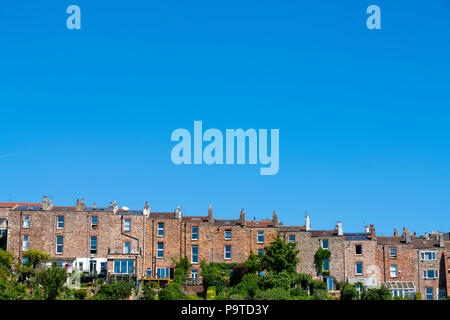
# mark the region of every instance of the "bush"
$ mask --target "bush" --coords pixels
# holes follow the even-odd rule
[[[288,273],[296,273],[296,266],[299,261],[297,255],[299,251],[295,249],[295,243],[286,243],[281,237],[279,232],[276,238],[269,246],[265,247],[265,253],[261,257],[261,265],[263,270],[272,271],[278,273],[284,271]]]
[[[318,290],[322,290],[326,291],[327,290],[327,286],[325,282],[318,280],[313,280],[309,281],[308,285],[311,290],[311,294],[315,294],[313,293]]]
[[[348,283],[345,283],[341,291],[340,298],[340,300],[357,300],[359,299],[359,295],[357,289],[352,285]]]
[[[41,289],[42,287],[43,298],[47,300],[52,300],[56,299],[63,289],[67,277],[67,273],[65,269],[56,266],[54,263],[50,268],[46,268],[36,273],[35,278],[36,283]]]
[[[294,288],[289,289],[291,290],[290,291],[291,296],[297,297],[304,296],[308,296],[308,292],[301,287],[302,286],[298,286]]]
[[[14,258],[12,253],[2,249],[0,249],[0,268],[5,268],[3,269],[10,270],[11,268],[12,263],[13,265]]]
[[[212,286],[216,288],[216,293],[219,294],[226,288],[227,288],[230,282],[230,278],[233,268],[237,264],[218,263],[212,262],[208,264],[203,261],[201,263],[201,275],[203,278],[203,286],[206,293],[207,288]]]
[[[28,262],[25,265],[30,266],[35,269],[38,265],[44,262],[49,260],[49,255],[38,250],[33,249],[29,249],[23,253],[23,257],[24,257],[28,258]]]
[[[249,273],[249,268],[244,264],[239,264],[241,265],[236,265],[233,269],[230,279],[230,286],[234,286],[241,282],[242,278],[248,273]]]
[[[115,280],[112,284],[102,284],[100,287],[98,292],[91,298],[94,300],[116,300],[129,298],[131,296],[134,285],[133,281],[119,281]]]
[[[216,287],[212,286],[210,287],[208,287],[206,296],[206,300],[214,300],[216,296]]]
[[[77,289],[79,290],[75,290],[74,295],[74,299],[77,300],[85,300],[87,296],[87,290],[83,289]]]
[[[255,300],[288,300],[290,299],[290,295],[288,291],[282,288],[276,287],[271,289],[265,290],[258,290],[255,295]]]
[[[253,297],[258,289],[258,276],[255,274],[247,274],[243,276],[242,281],[233,288],[231,292],[232,294],[236,294],[240,295],[244,297],[244,299],[248,297]]]
[[[280,273],[271,272],[269,271],[260,276],[258,280],[258,285],[261,290],[265,290],[275,288],[275,287],[282,288],[285,290],[289,290],[292,284],[294,279],[293,275],[286,271],[278,272]]]
[[[228,299],[231,300],[246,300],[246,296],[239,293],[233,293],[235,294],[231,294]]]
[[[180,300],[183,298],[183,294],[181,290],[181,286],[180,283],[175,282],[171,282],[167,287],[167,288],[160,290],[159,295],[160,296],[158,296],[160,300]]]
[[[144,286],[143,287],[143,295],[142,299],[147,300],[155,300],[156,298],[157,293],[156,292],[158,285],[156,282],[145,282]]]
[[[387,287],[383,285],[381,288],[377,288],[371,289],[368,290],[363,292],[362,296],[362,300],[392,300],[392,295],[388,288]]]

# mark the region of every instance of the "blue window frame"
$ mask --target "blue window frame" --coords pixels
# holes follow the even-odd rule
[[[157,235],[159,237],[164,237],[164,224],[163,222],[159,222],[158,224]]]
[[[334,290],[334,282],[333,278],[329,277],[327,279],[327,287],[329,291]]]
[[[162,242],[158,242],[157,245],[157,258],[163,258],[164,256],[164,243]]]
[[[147,267],[146,270],[146,277],[151,277],[152,275],[152,268],[151,267]]]
[[[131,242],[129,241],[125,241],[124,244],[123,253],[125,254],[129,254],[131,249]]]
[[[194,263],[198,263],[198,245],[197,247],[196,245],[191,247],[191,262]]]
[[[363,266],[362,262],[358,262],[357,264],[356,262],[356,275],[362,275],[363,273]]]
[[[425,289],[426,293],[425,291],[426,295],[426,300],[433,300],[433,288],[431,287],[426,287]]]
[[[231,259],[231,247],[230,245],[226,245],[225,248],[225,259]]]
[[[294,243],[295,243],[296,240],[296,236],[294,235],[289,235],[289,242]]]
[[[169,268],[165,267],[159,267],[157,268],[156,269],[156,278],[161,279],[165,279],[169,278],[170,271]]]
[[[58,254],[62,254],[63,252],[63,236],[59,235],[57,236],[56,237],[56,253]]]
[[[191,278],[194,280],[198,280],[198,270],[196,269],[192,269],[191,272]]]
[[[329,258],[324,258],[323,263],[323,271],[329,271],[330,269],[329,262]]]
[[[225,240],[231,240],[231,230],[225,230]]]
[[[192,235],[191,239],[194,240],[198,240],[198,226],[193,226],[192,229]]]
[[[324,249],[328,249],[329,247],[329,243],[328,239],[323,239],[322,242],[322,248]]]
[[[258,231],[257,234],[257,242],[260,243],[264,243],[264,231]]]

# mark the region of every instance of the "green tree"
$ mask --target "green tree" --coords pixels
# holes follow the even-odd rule
[[[36,284],[42,289],[43,293],[43,298],[47,300],[52,300],[56,299],[61,292],[64,286],[67,276],[66,269],[58,267],[54,264],[48,268],[44,268],[43,270],[36,272],[35,276]]]
[[[257,300],[288,300],[291,298],[289,293],[286,289],[282,288],[275,287],[270,289],[264,290],[258,290],[255,295],[254,299]]]
[[[45,253],[38,250],[33,249],[29,249],[23,253],[23,257],[24,257],[28,258],[28,262],[25,265],[30,266],[34,269],[40,264],[44,262],[49,260],[49,255]]]
[[[343,287],[340,294],[340,300],[357,300],[359,299],[359,295],[357,289],[352,285],[348,283],[344,283]]]
[[[244,264],[247,268],[247,272],[250,273],[255,273],[259,272],[263,270],[261,264],[261,255],[256,255],[252,250],[247,260],[244,263]]]
[[[14,261],[14,258],[12,253],[2,249],[0,249],[0,268],[3,268],[7,270],[10,270],[12,265]]]
[[[282,288],[288,291],[291,287],[295,276],[291,273],[285,270],[284,271],[278,272],[271,271],[265,272],[259,277],[258,281],[258,285],[261,290],[265,290],[275,288]]]
[[[380,288],[375,288],[366,290],[365,288],[363,291],[361,297],[362,300],[392,300],[392,295],[388,288],[384,285]]]
[[[259,289],[258,284],[258,277],[257,275],[253,273],[248,273],[250,274],[246,274],[242,277],[242,281],[238,284],[231,290],[231,294],[237,294],[245,298],[252,298],[255,294],[258,289]]]
[[[220,294],[224,289],[228,287],[230,282],[230,278],[233,268],[236,264],[217,263],[213,262],[208,264],[203,261],[200,263],[201,267],[201,275],[203,278],[203,286],[206,294],[206,289],[212,286],[216,288],[217,294]]]
[[[144,283],[143,290],[143,294],[142,299],[145,300],[155,300],[156,298],[157,293],[158,285],[156,282],[148,281]]]
[[[22,284],[11,278],[11,275],[4,270],[0,270],[0,300],[20,300],[25,298],[27,294],[26,290],[26,286]]]
[[[111,284],[102,284],[99,289],[97,293],[90,299],[95,300],[121,300],[126,299],[131,296],[135,284],[131,281],[121,280],[116,280]]]
[[[276,238],[270,245],[265,247],[265,253],[261,257],[261,264],[262,268],[268,271],[278,272],[285,271],[292,273],[296,273],[296,266],[299,261],[297,255],[299,251],[295,249],[295,243],[286,243],[281,237],[279,232]]]

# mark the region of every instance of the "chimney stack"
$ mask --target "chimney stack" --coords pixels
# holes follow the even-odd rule
[[[175,211],[175,218],[177,219],[181,219],[182,215],[182,213],[178,204],[177,207]]]
[[[441,232],[439,232],[439,247],[444,248],[445,246],[443,233]]]
[[[150,214],[150,210],[149,206],[148,201],[146,201],[143,211],[144,216],[149,216]]]
[[[398,237],[398,231],[395,227],[394,232],[394,237]]]
[[[365,227],[365,233],[369,233],[370,232],[369,227],[367,224]]]
[[[305,227],[306,231],[310,231],[311,229],[311,225],[310,218],[306,210],[305,213]]]
[[[339,237],[340,236],[343,236],[344,232],[343,234],[343,227],[341,222],[340,220],[337,224],[336,228],[338,232]]]
[[[244,226],[246,225],[246,221],[244,209],[242,209],[240,215],[240,223],[243,227]]]
[[[77,199],[76,206],[75,210],[77,211],[81,211],[82,209],[81,210],[81,205],[79,199]]]
[[[212,211],[212,206],[213,205],[209,204],[208,213],[208,222],[213,223],[214,221],[214,217]]]
[[[272,220],[274,225],[274,226],[278,226],[279,224],[279,222],[276,211],[274,209],[273,216]]]
[[[44,210],[48,210],[48,204],[47,197],[45,194],[42,202],[42,209]]]
[[[372,239],[376,239],[376,236],[374,224],[370,224],[370,231],[371,237]]]

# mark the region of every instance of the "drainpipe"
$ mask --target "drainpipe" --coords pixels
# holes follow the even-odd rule
[[[156,257],[154,251],[154,224],[155,220],[153,218],[152,220],[152,275],[153,273],[156,277],[156,259],[153,258]]]
[[[22,225],[23,221],[22,223],[23,212],[21,210],[19,217],[20,220],[19,223],[20,228],[19,229],[18,249],[19,263],[21,263],[21,255],[22,245],[21,247],[22,231],[23,231],[22,228],[23,227]]]
[[[420,254],[419,250],[417,250],[417,254],[418,268],[418,285],[419,293],[422,293],[421,288],[421,279],[420,274],[421,276],[420,269]],[[423,300],[423,297],[422,298]]]
[[[383,277],[385,283],[386,281],[386,264],[385,249],[385,245],[383,245]]]
[[[143,215],[143,241],[142,247],[143,245],[142,251],[143,249],[142,258],[142,276],[146,275],[145,274],[145,244],[146,226],[146,217],[147,216]]]

